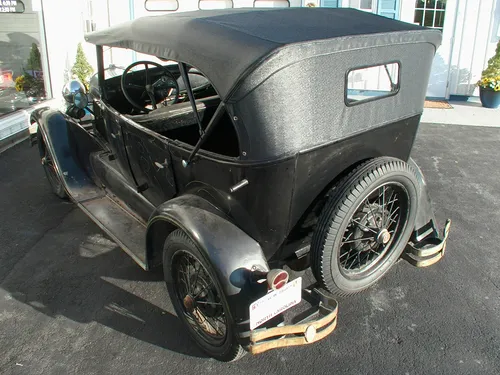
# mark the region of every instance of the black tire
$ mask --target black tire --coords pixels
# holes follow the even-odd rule
[[[313,235],[311,246],[311,266],[316,279],[331,293],[341,296],[351,295],[365,290],[384,276],[400,257],[406,246],[414,228],[418,198],[418,182],[414,170],[407,163],[395,158],[381,157],[361,164],[347,176],[330,192],[330,196],[320,214],[317,227]]]
[[[228,362],[235,361],[243,357],[246,353],[237,340],[228,304],[221,285],[211,265],[192,240],[181,230],[175,230],[168,237],[164,245],[163,260],[164,277],[172,303],[179,318],[186,327],[191,337],[200,348],[210,356],[220,361]],[[188,269],[193,267],[193,275]],[[217,322],[222,322],[226,324],[221,326]],[[183,278],[185,282],[180,280],[181,273]],[[181,269],[186,266],[183,271]]]
[[[53,161],[53,156],[50,151],[47,147],[42,135],[39,130],[37,133],[37,142],[40,156],[43,168],[47,178],[51,186],[52,190],[59,198],[64,199],[68,199],[68,196],[66,192],[63,184],[54,166]]]

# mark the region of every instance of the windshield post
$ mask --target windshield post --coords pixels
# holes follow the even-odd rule
[[[103,47],[100,45],[96,45],[97,68],[98,80],[98,84],[102,97],[106,98],[105,86],[104,84],[105,76],[105,72],[103,54]]]
[[[189,100],[191,104],[192,109],[199,128],[199,132],[200,136],[203,136],[204,131],[203,130],[200,118],[197,109],[194,96],[192,89],[187,72],[187,68],[185,63],[178,62],[179,67],[180,71],[180,72],[185,84]]]

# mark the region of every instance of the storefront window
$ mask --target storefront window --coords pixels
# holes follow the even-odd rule
[[[33,8],[32,0],[0,0],[0,116],[28,107],[46,99],[47,95],[44,80],[42,41],[39,20],[39,11]]]

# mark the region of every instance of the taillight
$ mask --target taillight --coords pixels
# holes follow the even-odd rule
[[[269,271],[267,275],[267,279],[268,287],[271,289],[276,290],[281,288],[288,282],[289,276],[287,272],[283,270],[279,269],[274,269],[270,271]]]

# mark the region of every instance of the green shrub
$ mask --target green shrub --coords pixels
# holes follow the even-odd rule
[[[89,80],[93,72],[93,68],[89,63],[86,57],[82,47],[81,43],[79,43],[77,49],[76,59],[71,71],[85,86],[88,90]]]

